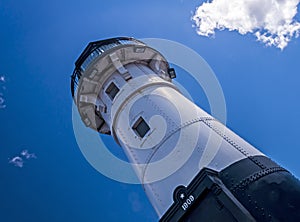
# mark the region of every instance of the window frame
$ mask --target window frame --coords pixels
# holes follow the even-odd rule
[[[114,82],[112,81],[106,89],[105,92],[109,97],[112,101],[113,101],[116,96],[120,90]]]
[[[146,122],[142,116],[140,116],[135,122],[132,127],[132,129],[135,133],[135,134],[141,138],[144,138],[150,130],[151,129],[147,122]]]

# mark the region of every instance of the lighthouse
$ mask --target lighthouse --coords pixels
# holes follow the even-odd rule
[[[75,69],[71,78],[71,92],[79,114],[84,124],[98,133],[111,135],[115,141],[125,153],[157,214],[161,221],[300,221],[300,183],[293,175],[229,129],[216,119],[186,98],[172,81],[176,76],[176,72],[161,53],[155,49],[136,39],[127,37],[119,37],[89,43],[75,63]],[[214,153],[213,157],[207,153]]]

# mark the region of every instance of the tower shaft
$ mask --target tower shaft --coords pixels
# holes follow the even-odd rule
[[[151,203],[162,221],[300,221],[300,183],[289,172],[272,161],[262,153],[184,96],[172,81],[175,76],[175,71],[169,65],[165,58],[159,52],[139,41],[131,38],[115,38],[107,40],[90,43],[76,62],[76,66],[72,78],[72,93],[80,115],[85,125],[101,133],[112,135],[117,143],[122,147],[133,167]]]

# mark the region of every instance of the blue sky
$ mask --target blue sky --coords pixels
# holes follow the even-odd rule
[[[72,128],[71,113],[72,100],[70,90],[70,76],[74,68],[75,61],[88,42],[117,36],[132,36],[138,38],[164,38],[179,42],[195,50],[206,60],[214,71],[223,89],[227,106],[227,126],[276,161],[288,169],[296,176],[300,176],[299,154],[300,95],[299,78],[300,39],[293,39],[283,51],[274,47],[266,47],[249,34],[243,36],[235,32],[217,31],[214,38],[209,38],[198,36],[191,20],[192,13],[203,1],[168,0],[164,1],[75,1],[0,0],[0,76],[5,76],[6,81],[1,83],[0,87],[6,107],[0,110],[0,221],[43,221],[47,222],[74,221],[157,221],[157,217],[140,186],[123,184],[104,177],[91,167],[82,155],[76,143]],[[189,90],[197,103],[206,110],[210,109],[202,90],[194,87],[194,83],[179,70],[177,80]],[[15,167],[7,160],[26,149],[36,154],[37,159],[28,159],[22,168]]]

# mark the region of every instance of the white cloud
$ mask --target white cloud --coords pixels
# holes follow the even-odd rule
[[[211,0],[213,1],[204,3],[196,9],[194,16],[192,18],[196,25],[198,34],[204,36],[210,36],[214,35],[216,29],[222,30],[227,29],[230,31],[237,31],[243,35],[248,33],[252,33],[256,36],[257,40],[262,42],[269,46],[275,46],[281,49],[284,49],[293,37],[298,37],[300,32],[300,23],[294,19],[294,18],[297,13],[297,5],[299,4],[300,0]]]
[[[29,153],[28,150],[23,150],[21,153],[21,155],[25,157],[27,159],[32,159],[32,158],[36,159],[37,158],[35,154],[33,153]]]
[[[24,166],[25,160],[34,159],[36,159],[37,158],[35,154],[33,153],[29,153],[28,150],[24,150],[22,151],[21,151],[20,155],[18,155],[10,159],[9,158],[9,163],[12,164],[17,167],[22,168]]]
[[[12,164],[17,167],[22,168],[24,164],[24,162],[22,158],[18,156],[14,157],[10,160],[9,161],[10,164]]]
[[[4,100],[3,95],[4,94],[0,93],[0,109],[4,109],[6,107],[5,102],[5,98]]]
[[[4,98],[3,93],[0,92],[0,109],[2,109],[6,107],[5,103],[5,99]],[[3,85],[6,81],[6,80],[5,76],[1,76],[0,74],[0,86],[2,85],[2,90],[5,90],[5,86],[3,86]]]

